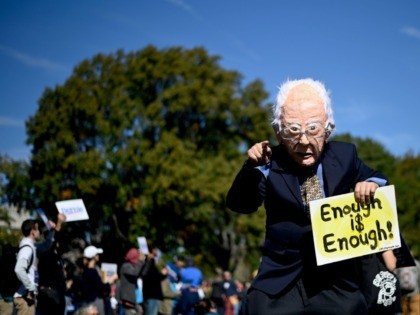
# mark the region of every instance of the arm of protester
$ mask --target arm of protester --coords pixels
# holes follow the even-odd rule
[[[111,276],[107,277],[106,276],[106,281],[104,282],[111,284],[117,281],[118,279],[118,274],[116,273]]]
[[[255,165],[255,166],[260,165],[264,165],[270,161],[271,156],[272,152],[270,147],[269,146],[269,141],[266,140],[255,144],[248,150],[248,162]]]
[[[24,247],[19,251],[14,271],[15,272],[17,277],[24,286],[28,291],[36,291],[36,285],[33,280],[31,280],[27,271],[30,266],[31,259],[31,255],[34,255],[32,248],[28,247]]]
[[[64,214],[60,213],[57,216],[57,222],[55,228],[55,229],[58,233],[61,229],[62,227],[62,225],[65,221],[66,220],[66,216]]]
[[[140,277],[144,277],[148,275],[150,271],[151,267],[154,263],[154,255],[151,253],[149,253],[146,257],[146,259],[144,263],[140,272]]]
[[[36,246],[37,253],[44,253],[51,249],[51,248],[53,244],[54,243],[56,230],[55,229],[55,223],[51,221],[49,222],[54,224],[53,226],[52,224],[52,229],[48,231],[44,241],[39,243],[35,243],[35,248]]]
[[[389,271],[393,272],[395,269],[397,265],[397,259],[392,250],[388,250],[382,253],[382,257],[384,261],[386,267]]]
[[[376,189],[380,187],[379,186],[376,182],[366,181],[362,181],[364,182],[358,182],[355,187],[354,191],[355,197],[356,202],[360,203],[364,205],[366,204],[370,204],[373,200]]]
[[[57,223],[53,222],[54,221],[49,221],[50,227],[51,225],[51,230],[49,230],[46,236],[44,241],[40,243],[36,243],[35,245],[38,253],[43,253],[51,249],[52,246],[55,240],[56,232],[58,232],[61,230],[63,222],[66,220],[66,216],[63,214],[59,213],[57,216]]]
[[[235,212],[242,213],[251,213],[256,211],[263,202],[265,195],[265,180],[268,174],[270,168],[268,162],[270,162],[272,151],[267,140],[253,145],[248,151],[248,158],[242,168],[236,176],[232,185],[228,192],[226,199],[226,204],[228,208]]]

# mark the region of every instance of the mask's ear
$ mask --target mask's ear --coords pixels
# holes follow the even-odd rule
[[[329,122],[326,128],[325,142],[327,142],[327,141],[335,128],[335,124],[333,124]]]
[[[326,131],[325,138],[325,142],[327,142],[331,134],[331,131]]]
[[[278,140],[279,144],[282,144],[282,139],[280,133],[280,129],[278,125],[276,124],[277,125],[272,125],[272,127],[276,136],[277,140]]]

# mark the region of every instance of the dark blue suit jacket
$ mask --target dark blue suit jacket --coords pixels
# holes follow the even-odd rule
[[[279,294],[291,287],[300,279],[302,279],[308,294],[315,294],[324,288],[334,285],[353,290],[358,287],[357,259],[351,259],[318,267],[316,263],[310,220],[305,212],[305,208],[300,194],[299,177],[305,168],[297,165],[288,155],[284,148],[281,144],[273,149],[270,171],[267,179],[258,169],[246,163],[236,177],[227,195],[227,205],[231,210],[241,213],[250,213],[255,212],[264,201],[266,212],[266,236],[262,251],[262,258],[258,273],[251,286],[272,295]],[[340,142],[327,142],[319,162],[322,163],[324,186],[326,197],[348,193],[354,188],[356,183],[363,181],[371,177],[386,179],[382,174],[370,168],[359,159],[354,145]]]

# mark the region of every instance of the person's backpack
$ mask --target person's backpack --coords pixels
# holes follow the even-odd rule
[[[28,273],[31,266],[34,258],[34,254],[31,245],[23,245],[17,250],[11,250],[7,254],[3,253],[1,264],[1,268],[2,272],[4,271],[2,278],[1,276],[0,290],[1,290],[0,294],[4,297],[10,297],[14,295],[14,294],[19,288],[21,284],[20,280],[18,279],[14,270],[16,265],[17,260],[17,256],[20,250],[25,247],[30,247],[32,251],[31,257],[28,265],[25,271]]]

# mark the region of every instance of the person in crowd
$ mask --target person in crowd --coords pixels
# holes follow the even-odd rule
[[[119,294],[119,298],[121,306],[124,310],[123,315],[138,315],[143,313],[142,307],[138,302],[136,296],[136,289],[139,289],[137,284],[143,266],[142,259],[143,255],[142,255],[137,248],[132,248],[128,250],[125,256],[125,262],[121,265],[119,275],[120,275]]]
[[[85,248],[83,253],[84,261],[84,268],[82,276],[82,297],[84,305],[88,304],[92,304],[96,306],[98,310],[100,315],[105,315],[104,297],[109,296],[110,292],[110,284],[114,282],[118,279],[118,275],[116,274],[111,277],[104,279],[103,280],[98,270],[99,254],[103,254],[103,249],[90,245]]]
[[[180,296],[180,290],[176,286],[170,279],[168,275],[168,269],[167,265],[162,267],[161,272],[164,278],[161,282],[162,296],[162,300],[159,305],[158,311],[159,315],[172,315],[175,303],[175,299]]]
[[[143,281],[143,293],[145,312],[146,315],[157,315],[158,313],[159,305],[163,298],[161,282],[166,276],[161,273],[158,269],[156,265],[156,261],[158,254],[158,248],[154,247],[147,256],[145,262],[144,266],[141,272],[141,276]]]
[[[168,277],[172,283],[179,283],[180,281],[180,273],[183,268],[184,268],[185,264],[185,260],[183,256],[179,255],[174,257],[174,261],[172,262],[167,262],[167,265]]]
[[[186,262],[186,267],[181,270],[181,281],[182,285],[181,292],[181,297],[178,303],[177,302],[176,312],[185,315],[190,315],[194,314],[194,307],[201,299],[200,295],[201,285],[203,280],[203,276],[201,270],[195,266],[193,258],[188,258]]]
[[[38,292],[38,274],[36,262],[37,260],[37,252],[41,253],[50,249],[54,241],[55,229],[56,225],[53,221],[49,221],[50,231],[44,241],[40,243],[36,243],[41,239],[41,234],[39,229],[39,225],[37,221],[32,219],[26,219],[21,226],[21,230],[24,237],[20,242],[15,265],[14,271],[20,282],[19,287],[13,296],[13,304],[16,315],[28,315],[35,314],[36,296]]]
[[[211,292],[210,299],[215,303],[217,310],[218,313],[223,314],[225,313],[225,302],[223,284],[223,271],[217,267],[216,272],[216,277],[212,283],[212,287]]]
[[[59,245],[61,227],[66,218],[64,214],[59,213],[57,216],[57,222],[55,228],[54,242],[50,249],[44,252],[39,253],[38,258],[38,266],[39,282],[37,304],[36,311],[37,315],[56,315],[65,314],[66,308],[65,298],[66,286],[66,278],[63,261],[61,257]]]
[[[18,290],[14,295],[14,307],[17,315],[24,314],[35,314],[35,300],[37,292],[37,285],[35,277],[36,273],[36,253],[35,242],[40,239],[40,233],[38,223],[34,220],[29,219],[22,222],[21,230],[24,236],[19,245],[20,249],[17,256],[17,260],[15,268],[15,272],[21,284]]]
[[[183,255],[177,255],[176,257],[175,255],[173,262],[167,262],[166,267],[166,268],[168,272],[168,277],[171,283],[171,285],[176,291],[180,291],[180,289],[182,285],[180,281],[181,281],[181,276],[180,274],[185,265],[185,259]],[[176,306],[179,301],[180,296],[177,296],[173,301],[173,307],[176,308]]]
[[[407,266],[401,267],[396,269],[396,273],[399,279],[401,285],[402,293],[401,303],[402,307],[402,315],[416,315],[420,314],[420,261],[414,258],[415,266]]]
[[[218,312],[215,304],[212,300],[208,298],[204,298],[197,303],[194,308],[195,310],[195,314],[198,315],[208,315],[212,314],[217,315],[222,315],[223,313]]]
[[[83,286],[84,257],[79,257],[73,262],[67,261],[65,266],[66,278],[66,288],[67,286],[66,295],[66,299],[67,309],[69,313],[73,312],[78,309],[84,304],[82,290]]]
[[[239,306],[238,291],[237,286],[235,282],[232,278],[232,274],[228,271],[224,271],[223,274],[223,294],[225,302],[225,315],[237,315],[239,311]]]
[[[246,307],[249,314],[364,314],[368,312],[365,299],[358,285],[358,259],[350,259],[318,267],[316,263],[310,217],[309,201],[347,193],[353,191],[356,201],[364,205],[370,204],[377,188],[388,183],[387,178],[379,172],[368,167],[358,156],[354,145],[348,143],[338,142],[328,140],[335,127],[330,96],[323,83],[309,78],[300,80],[287,80],[280,88],[273,109],[272,125],[279,144],[272,148],[267,140],[257,143],[247,151],[248,158],[235,179],[227,195],[227,206],[233,211],[245,214],[255,212],[264,201],[266,212],[266,236],[259,270],[247,294]]]

